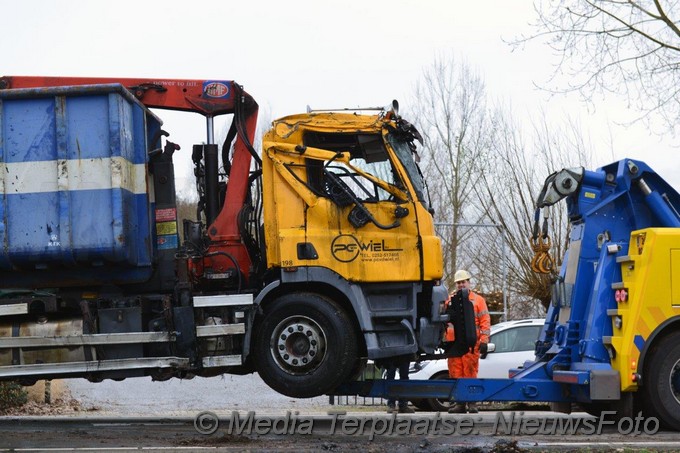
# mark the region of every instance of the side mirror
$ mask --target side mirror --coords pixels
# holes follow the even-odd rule
[[[481,354],[480,355],[480,359],[484,359],[487,357],[488,353],[494,352],[495,350],[495,344],[493,343],[488,343],[487,346],[487,350],[485,353]]]

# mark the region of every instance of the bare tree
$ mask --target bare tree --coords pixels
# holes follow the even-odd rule
[[[496,304],[492,309],[500,310],[505,288],[513,306],[512,315],[516,317],[536,316],[551,299],[551,275],[538,275],[531,268],[533,253],[529,240],[534,227],[535,202],[546,176],[565,167],[589,166],[590,147],[579,124],[571,121],[552,127],[543,113],[534,116],[540,120],[520,122],[510,109],[502,107],[489,108],[482,78],[466,65],[451,58],[437,60],[425,72],[422,82],[417,86],[414,121],[424,138],[421,166],[429,186],[437,222],[445,224],[437,229],[443,240],[445,281],[451,287],[451,274],[458,268],[466,267],[476,276],[476,287]],[[551,256],[557,273],[567,244],[568,228],[565,207],[562,203],[550,208],[549,233],[552,241]],[[504,276],[508,287],[503,287]]]
[[[560,56],[553,79],[547,88],[557,91],[577,91],[586,101],[592,101],[595,95],[613,93],[627,100],[628,106],[642,112],[638,119],[650,119],[650,114],[655,113],[662,117],[668,130],[673,131],[680,117],[680,29],[677,24],[680,7],[677,2],[668,2],[661,0],[536,0],[535,7],[538,17],[534,25],[537,31],[535,35],[521,38],[517,43],[533,39],[546,39],[551,48]]]
[[[457,228],[459,223],[479,221],[480,213],[471,202],[475,178],[484,171],[489,147],[486,130],[487,114],[484,81],[464,62],[459,62],[451,57],[437,59],[424,73],[423,80],[416,87],[416,108],[413,114],[416,124],[424,139],[422,168],[428,184],[437,221],[452,224],[444,238],[445,269],[451,273],[460,265],[459,246],[470,230]]]
[[[562,168],[588,165],[590,161],[590,148],[578,123],[570,121],[560,126],[550,126],[542,115],[529,126],[529,132],[515,120],[511,112],[499,109],[494,116],[492,164],[487,171],[480,174],[479,183],[475,185],[476,204],[481,207],[491,222],[500,225],[504,232],[507,257],[501,257],[498,248],[498,242],[487,232],[479,232],[488,239],[478,241],[478,258],[484,267],[489,288],[498,288],[502,272],[503,258],[505,260],[509,291],[514,296],[513,309],[515,317],[535,316],[536,307],[532,301],[539,301],[546,309],[551,299],[551,275],[538,274],[531,269],[533,253],[529,240],[534,228],[535,201],[545,179],[549,174]],[[568,232],[565,204],[561,203],[550,208],[548,222],[551,245],[550,255],[557,272],[567,244]],[[541,216],[540,227],[544,223]]]

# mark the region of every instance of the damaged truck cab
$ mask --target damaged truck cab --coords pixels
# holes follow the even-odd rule
[[[265,136],[261,153],[253,148],[258,109],[255,101],[234,81],[34,77],[2,77],[0,87],[0,241],[0,378],[30,382],[43,378],[82,376],[95,381],[148,375],[160,379],[258,371],[268,385],[289,397],[309,397],[329,393],[358,374],[366,360],[409,354],[433,354],[441,341],[445,288],[438,283],[442,275],[441,243],[435,232],[424,183],[416,163],[417,130],[390,108],[371,114],[314,112],[278,119]],[[168,140],[160,119],[150,108],[195,112],[207,117],[208,140],[183,149]],[[175,159],[192,159],[198,192],[194,218],[181,218],[173,176]],[[233,114],[232,124],[220,149],[212,137],[214,116]]]
[[[371,116],[342,113],[323,112],[291,116],[275,121],[271,130],[264,136],[263,151],[264,220],[267,267],[277,271],[275,280],[262,293],[261,297],[293,287],[329,300],[335,310],[346,313],[349,331],[362,332],[357,340],[358,356],[373,359],[423,352],[433,353],[441,341],[441,304],[446,298],[446,289],[436,284],[442,275],[441,243],[435,233],[432,214],[428,210],[424,182],[415,162],[415,144],[418,134],[414,128],[391,112]],[[271,316],[269,304],[264,302],[265,321],[260,340],[272,342],[285,334],[286,328],[310,325],[318,344],[343,342],[342,333],[338,337],[322,333],[324,329],[311,320],[294,316],[276,326],[271,325],[282,316]],[[289,361],[289,350],[295,339],[281,340],[271,360],[287,374],[306,369],[304,363]],[[267,381],[270,372],[259,366],[260,375]],[[276,389],[278,376],[271,376],[269,384]],[[260,350],[263,355],[268,345],[261,344]]]

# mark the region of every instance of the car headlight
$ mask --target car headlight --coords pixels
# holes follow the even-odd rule
[[[427,367],[430,362],[431,361],[422,361],[420,362],[415,362],[411,363],[409,370],[409,374],[415,373],[420,371],[426,367]]]

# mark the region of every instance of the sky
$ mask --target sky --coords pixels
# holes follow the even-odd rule
[[[505,42],[530,31],[529,24],[535,19],[532,0],[487,0],[480,2],[441,0],[342,1],[296,0],[252,0],[248,2],[193,0],[136,1],[48,0],[0,0],[3,22],[0,32],[1,75],[30,75],[207,79],[236,80],[261,105],[261,116],[271,119],[304,111],[308,105],[314,108],[330,108],[382,106],[397,98],[406,112],[413,100],[414,86],[436,57],[452,55],[476,69],[485,80],[488,94],[512,105],[517,115],[531,115],[544,110],[552,121],[560,122],[568,115],[583,124],[596,152],[595,167],[626,156],[643,160],[680,189],[680,160],[675,159],[675,138],[652,135],[643,124],[623,126],[634,116],[615,98],[599,101],[588,109],[575,95],[552,97],[534,87],[549,78],[554,60],[546,46],[537,41],[515,51]],[[199,115],[158,111],[172,137],[187,153],[175,155],[179,176],[189,175],[191,144],[205,141],[205,122]]]

